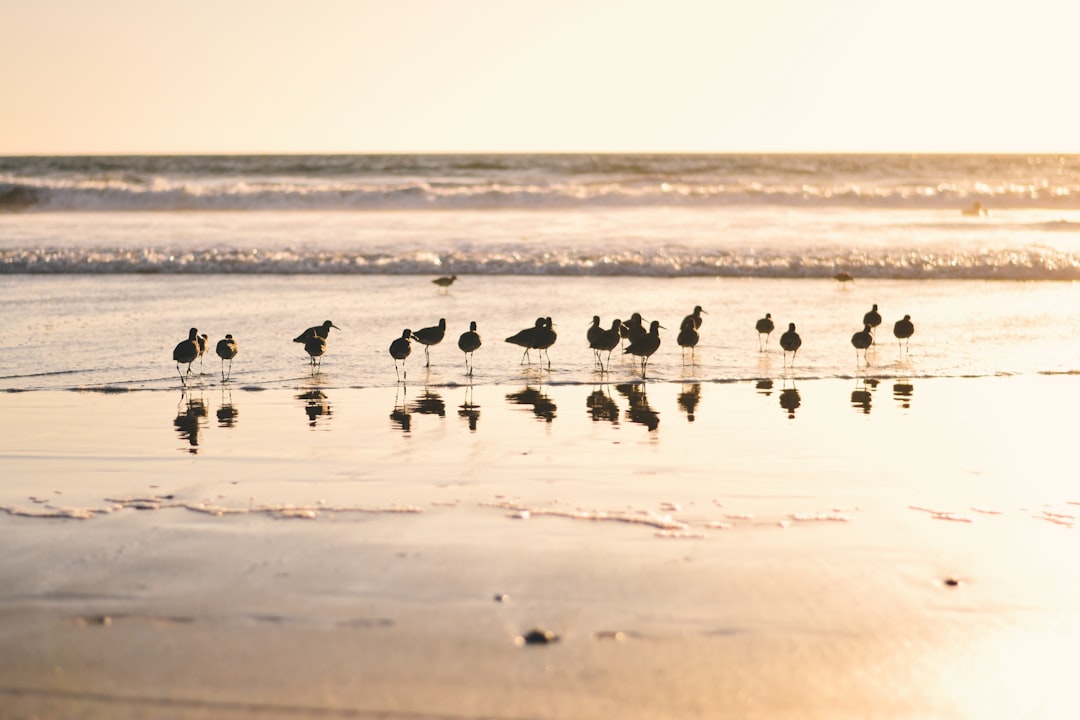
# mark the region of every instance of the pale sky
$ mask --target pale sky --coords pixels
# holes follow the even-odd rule
[[[696,2],[673,0],[216,0],[0,0],[0,154],[397,152],[1080,152],[1080,54],[1075,51],[1080,5],[1068,0],[904,0],[717,0]]]

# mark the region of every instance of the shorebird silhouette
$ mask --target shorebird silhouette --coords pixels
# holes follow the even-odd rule
[[[440,277],[433,280],[431,282],[437,285],[439,289],[446,291],[453,283],[457,278],[456,274],[448,277],[446,276]]]
[[[624,323],[625,330],[622,333],[622,337],[632,343],[644,335],[648,332],[644,327],[643,323],[643,319],[640,313],[634,311],[629,320]]]
[[[845,271],[833,275],[833,279],[842,285],[848,283],[854,282],[854,276],[850,273]]]
[[[590,347],[593,351],[594,357],[594,365],[601,366],[600,356],[600,352],[597,345],[604,330],[600,324],[600,317],[594,314],[592,321],[587,330],[586,339]]]
[[[685,363],[685,351],[688,347],[691,351],[691,357],[693,361],[696,346],[701,338],[697,328],[700,323],[700,316],[688,315],[682,322],[679,334],[677,336],[677,344],[682,348],[683,356],[683,360]],[[695,324],[695,316],[697,319],[697,324]]]
[[[873,338],[871,332],[871,325],[864,323],[864,329],[855,333],[851,339],[851,343],[856,350],[857,366],[858,366],[859,349],[863,351],[863,359],[866,365],[870,365],[866,357],[866,350],[873,344]]]
[[[413,334],[414,339],[424,345],[426,362],[425,367],[430,367],[429,347],[440,343],[444,338],[446,326],[446,320],[442,317],[437,325],[420,329]]]
[[[481,339],[477,331],[477,323],[471,320],[469,330],[461,334],[458,341],[458,347],[462,350],[465,355],[467,375],[472,376],[473,372],[473,367],[470,363],[470,358],[475,351],[481,346]]]
[[[327,347],[327,338],[317,335],[313,335],[305,340],[304,345],[305,350],[310,357],[311,369],[313,375],[318,373],[321,368],[321,358],[325,352]]]
[[[598,330],[594,337],[590,337],[590,346],[594,351],[596,361],[600,368],[601,372],[605,372],[606,368],[600,356],[600,352],[607,351],[607,356],[608,368],[610,365],[610,357],[613,349],[619,345],[621,340],[621,329],[624,327],[620,319],[614,319],[610,329],[597,328]]]
[[[209,342],[208,335],[204,333],[199,335],[196,339],[198,347],[198,354],[200,361],[200,374],[202,374],[205,354],[208,348]]]
[[[645,335],[630,343],[624,351],[624,354],[632,354],[641,358],[641,363],[642,379],[646,377],[647,364],[649,359],[659,348],[660,342],[659,329],[662,327],[659,322],[655,320],[651,322],[649,330]]]
[[[321,337],[324,339],[328,338],[329,328],[340,329],[329,320],[326,320],[322,325],[310,327],[293,339],[293,342],[304,344],[313,337]]]
[[[191,328],[187,339],[177,344],[173,352],[173,358],[177,365],[177,369],[183,384],[186,386],[186,376],[180,372],[180,364],[184,363],[188,364],[187,375],[191,375],[191,365],[199,356],[198,333],[197,328]]]
[[[702,313],[709,314],[699,305],[697,305],[691,314],[686,316],[683,320],[680,326],[681,327],[689,321],[692,322],[694,330],[699,330],[703,320],[701,316]]]
[[[410,341],[413,336],[411,329],[404,329],[400,337],[394,340],[389,347],[389,352],[395,361],[395,369],[399,383],[403,378],[407,378],[407,371],[404,364],[405,359],[411,354],[411,345]],[[398,371],[398,360],[402,363],[401,371]]]
[[[548,360],[548,368],[550,371],[551,365],[549,349],[557,340],[557,334],[554,329],[554,324],[551,317],[546,317],[542,325],[535,329],[534,340],[534,348],[538,350],[542,359],[545,354]]]
[[[796,354],[802,343],[801,338],[796,331],[796,327],[794,323],[789,323],[788,330],[780,337],[780,345],[784,351],[785,365],[786,367],[786,353],[791,351],[792,355],[790,365],[793,367]]]
[[[864,315],[863,321],[864,325],[868,326],[870,330],[873,339],[876,334],[876,328],[882,323],[882,318],[878,311],[878,304],[873,304],[872,309]]]
[[[775,327],[773,320],[771,318],[771,313],[766,313],[765,317],[758,320],[755,327],[759,335],[759,351],[764,351],[768,343],[768,339]],[[762,342],[763,335],[765,336]]]
[[[225,338],[217,342],[216,349],[216,353],[222,360],[222,381],[226,381],[225,365],[225,361],[229,360],[229,376],[231,377],[232,360],[238,353],[238,347],[236,342],[231,334],[226,334]]]
[[[530,350],[536,347],[536,337],[538,332],[542,330],[545,323],[545,318],[538,316],[533,327],[524,329],[513,335],[505,339],[506,342],[526,348],[524,352],[520,364],[524,364]]]
[[[915,330],[909,315],[905,314],[903,318],[895,323],[894,328],[894,334],[905,350],[909,349],[909,341]]]

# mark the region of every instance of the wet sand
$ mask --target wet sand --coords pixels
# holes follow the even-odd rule
[[[1071,678],[1080,656],[1080,577],[1075,520],[1079,510],[1069,414],[1080,392],[1072,376],[1006,378],[705,384],[432,387],[231,391],[99,393],[35,392],[0,394],[5,475],[0,497],[0,704],[3,717],[175,718],[320,717],[530,717],[997,718],[1069,716],[1077,702]],[[553,643],[524,642],[533,629],[553,633]]]

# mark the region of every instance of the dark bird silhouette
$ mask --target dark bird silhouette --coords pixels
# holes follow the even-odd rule
[[[846,272],[840,272],[834,275],[833,274],[833,279],[842,285],[848,283],[854,282],[854,278],[851,273],[844,271]]]
[[[389,352],[395,361],[395,369],[399,383],[403,378],[407,378],[407,372],[405,368],[404,362],[411,352],[411,341],[413,334],[410,329],[404,329],[400,337],[394,340],[389,347]],[[402,362],[401,371],[398,370],[398,360]]]
[[[870,347],[873,342],[871,331],[871,326],[868,324],[864,324],[864,329],[855,333],[851,339],[851,344],[856,348],[857,366],[858,364],[859,350],[863,350],[863,359],[868,367],[869,363],[866,357],[866,350]]]
[[[222,359],[222,381],[226,381],[225,365],[225,361],[229,360],[229,376],[231,376],[231,370],[233,358],[238,354],[238,347],[236,342],[231,334],[227,334],[224,339],[218,341],[216,348],[216,354]]]
[[[304,345],[305,350],[310,357],[312,374],[317,374],[321,368],[321,358],[325,353],[327,346],[327,338],[317,335],[313,335],[305,340]]]
[[[681,327],[689,321],[692,322],[694,330],[699,330],[703,320],[701,316],[702,313],[709,314],[699,305],[697,305],[691,314],[686,316],[683,320],[680,326]]]
[[[792,352],[791,365],[793,367],[796,354],[802,343],[801,339],[796,330],[794,323],[789,323],[788,330],[780,337],[780,344],[785,354],[785,365],[786,363],[786,352]]]
[[[327,320],[320,326],[314,326],[309,328],[293,339],[293,342],[304,344],[312,337],[321,337],[324,339],[328,338],[329,328],[340,329],[329,320]]]
[[[204,356],[208,348],[209,342],[207,334],[200,334],[196,339],[198,346],[198,354],[200,361],[200,373],[201,375],[204,361]]]
[[[759,351],[764,351],[768,343],[768,339],[775,327],[774,323],[771,318],[771,313],[766,313],[765,317],[758,320],[755,327],[759,336]],[[764,341],[761,339],[764,335]]]
[[[542,326],[536,329],[534,337],[534,348],[539,350],[542,358],[546,353],[548,360],[548,369],[550,370],[551,366],[549,348],[557,341],[557,334],[554,329],[554,325],[551,317],[546,317]]]
[[[649,331],[637,340],[630,343],[624,351],[624,354],[632,354],[641,358],[641,364],[642,378],[644,379],[646,375],[647,365],[649,358],[656,352],[660,345],[659,329],[662,327],[659,322],[655,320],[651,322]]]
[[[187,339],[178,343],[173,352],[173,358],[177,365],[177,369],[182,381],[182,384],[186,385],[186,376],[180,372],[180,364],[184,363],[188,364],[187,375],[191,374],[191,365],[199,356],[198,333],[197,328],[191,328]]]
[[[602,372],[606,371],[605,365],[599,356],[601,352],[606,351],[608,367],[610,366],[610,357],[613,349],[619,345],[621,340],[621,331],[624,326],[620,319],[614,319],[610,329],[604,329],[600,328],[594,339],[590,339],[590,346],[594,351],[597,362]]]
[[[588,343],[594,354],[594,364],[602,368],[600,357],[600,352],[597,345],[604,330],[600,324],[600,316],[594,315],[592,321],[587,330],[586,337]]]
[[[864,315],[863,323],[870,328],[872,336],[876,335],[876,328],[882,323],[882,318],[878,311],[878,304],[873,304],[872,309]]]
[[[894,335],[905,349],[908,349],[909,342],[910,338],[915,332],[914,326],[910,319],[910,315],[905,315],[902,319],[896,322],[894,326]]]
[[[682,348],[684,363],[685,361],[685,349],[690,348],[692,360],[693,359],[696,346],[700,339],[700,335],[695,324],[695,315],[688,315],[682,322],[680,330],[677,336],[677,344]]]
[[[536,348],[536,343],[537,333],[541,331],[545,323],[544,317],[537,318],[533,327],[527,328],[505,339],[506,342],[526,348],[521,361],[522,365],[529,356],[530,349]]]
[[[477,323],[471,320],[469,330],[461,334],[458,341],[458,347],[462,350],[465,355],[467,375],[471,376],[473,373],[473,367],[470,363],[470,359],[472,355],[481,345],[481,339],[477,331]]]
[[[413,334],[413,338],[425,346],[425,356],[426,360],[425,367],[430,367],[429,347],[440,343],[445,336],[446,322],[445,318],[441,318],[437,325],[420,329]]]
[[[450,287],[457,278],[456,274],[448,277],[444,276],[432,280],[432,283],[436,284],[439,288],[445,291]]]
[[[648,333],[643,324],[643,319],[640,313],[635,312],[631,316],[624,324],[625,329],[622,333],[622,337],[626,339],[631,343]]]

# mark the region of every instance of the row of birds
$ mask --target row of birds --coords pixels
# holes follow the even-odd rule
[[[648,360],[660,347],[659,329],[666,329],[655,319],[646,331],[641,314],[634,312],[629,320],[614,319],[608,329],[603,327],[599,316],[594,316],[586,334],[597,367],[604,373],[609,368],[612,351],[626,342],[622,352],[639,358],[642,378],[646,377]],[[404,365],[412,350],[412,341],[418,342],[424,346],[426,366],[430,366],[429,347],[441,343],[446,334],[446,321],[443,317],[437,325],[414,331],[407,328],[388,346],[399,381],[407,376]],[[533,325],[504,340],[524,348],[522,363],[528,358],[531,350],[536,350],[542,359],[558,338],[551,317],[540,317]],[[313,374],[319,370],[330,330],[339,328],[327,319],[322,325],[310,327],[292,340],[303,345],[310,359]],[[208,336],[191,327],[188,338],[177,345],[172,355],[183,383],[187,381],[179,366],[186,363],[189,376],[192,363],[204,355],[209,345]],[[699,341],[704,309],[699,305],[681,321],[676,344],[692,353]],[[867,364],[866,351],[873,343],[876,329],[883,321],[875,303],[863,319],[864,329],[854,334],[851,341],[856,350],[857,362],[860,349]],[[460,335],[457,346],[465,353],[467,375],[473,374],[472,355],[483,343],[473,320],[468,330]],[[238,353],[238,345],[230,333],[216,344],[216,353],[222,360],[222,381],[231,375],[232,360]],[[802,343],[794,323],[789,323],[788,330],[781,335],[779,341],[787,367],[787,354],[791,352],[791,366]],[[756,322],[756,329],[759,334],[759,349],[763,351],[775,326],[770,312]],[[914,334],[914,326],[908,314],[894,324],[894,336],[903,344]],[[229,363],[228,374],[225,369],[225,360]],[[548,368],[551,363],[548,353]]]

